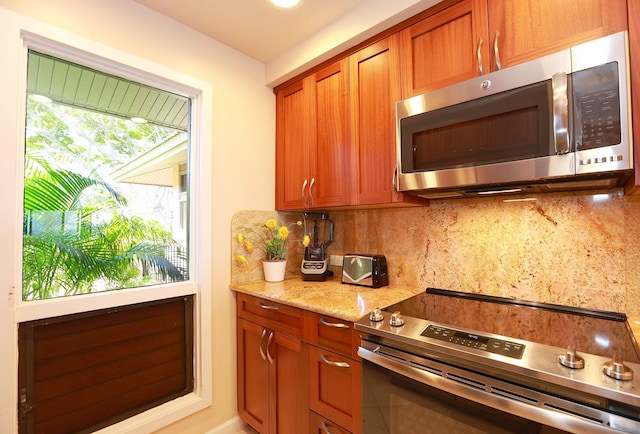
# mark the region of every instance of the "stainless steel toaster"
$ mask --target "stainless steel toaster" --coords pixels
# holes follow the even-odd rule
[[[381,255],[359,254],[345,254],[343,257],[343,264],[342,283],[352,284],[376,288],[388,285],[387,263],[385,256]]]

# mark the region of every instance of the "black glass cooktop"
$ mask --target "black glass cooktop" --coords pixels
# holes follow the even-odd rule
[[[424,319],[451,327],[490,333],[562,348],[572,346],[578,351],[612,358],[614,354],[620,355],[623,360],[634,363],[640,363],[640,351],[631,331],[624,313],[611,312],[476,294],[433,288],[428,288],[425,292],[384,309],[391,312],[398,310],[405,316]]]

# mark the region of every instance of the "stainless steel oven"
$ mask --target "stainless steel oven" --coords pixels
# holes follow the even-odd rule
[[[363,360],[363,432],[369,434],[414,433],[640,433],[640,381],[633,373],[640,375],[640,359],[637,345],[623,314],[478,295],[430,288],[424,293],[382,311],[377,310],[355,324],[362,338],[359,354]]]

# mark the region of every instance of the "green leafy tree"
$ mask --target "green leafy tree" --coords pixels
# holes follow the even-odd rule
[[[147,278],[141,270],[152,270],[173,281],[182,280],[183,276],[180,270],[164,257],[165,247],[173,242],[170,234],[156,223],[126,215],[126,200],[107,184],[69,171],[53,169],[40,162],[37,169],[33,169],[30,176],[25,179],[24,199],[25,205],[25,222],[23,256],[23,300],[40,299],[91,292],[97,289],[96,284],[100,283],[103,287],[98,289],[113,289],[144,284]],[[105,198],[98,207],[83,205],[85,197],[100,197]],[[33,161],[28,167],[35,167]]]

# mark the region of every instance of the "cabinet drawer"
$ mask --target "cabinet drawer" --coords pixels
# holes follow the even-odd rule
[[[351,432],[339,426],[320,415],[310,410],[310,434],[351,434]]]
[[[250,296],[242,293],[237,293],[237,316],[243,318],[262,324],[266,327],[283,333],[291,336],[300,338],[302,335],[303,315],[303,311],[299,309],[279,303],[257,297]]]
[[[315,345],[358,360],[357,349],[360,342],[360,338],[352,322],[310,312],[307,312],[307,321],[306,328],[309,332],[309,336],[305,337],[307,341]]]
[[[309,345],[310,405],[311,409],[342,427],[352,432],[361,432],[361,362],[341,355]]]

